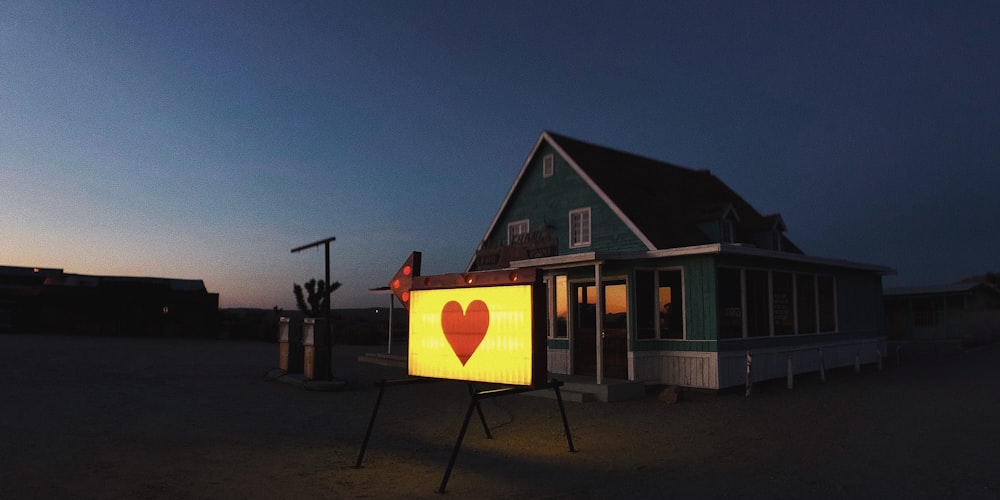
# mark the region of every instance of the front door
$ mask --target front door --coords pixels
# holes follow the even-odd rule
[[[625,281],[608,281],[603,283],[604,289],[604,299],[602,344],[603,358],[603,377],[628,379],[627,352],[628,348],[627,317],[627,287]],[[572,284],[571,295],[573,299],[573,354],[575,374],[596,375],[597,363],[596,343],[598,339],[596,328],[597,292],[594,282]]]

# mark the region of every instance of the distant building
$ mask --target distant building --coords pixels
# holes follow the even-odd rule
[[[885,290],[884,295],[889,340],[910,342],[943,341],[961,342],[968,345],[990,342],[1000,338],[1000,290],[995,282],[991,282],[982,277],[974,277],[954,284],[889,288]]]
[[[763,215],[708,171],[692,170],[543,131],[522,166],[469,265],[468,271],[536,266],[543,271],[548,288],[548,366],[550,372],[594,376],[599,384],[606,378],[714,389],[745,384],[747,352],[753,355],[753,380],[785,376],[789,358],[795,372],[815,371],[824,363],[827,368],[873,362],[886,351],[881,277],[893,270],[880,266],[805,255],[785,234],[787,229],[780,214]]]
[[[101,335],[150,336],[215,336],[218,330],[218,293],[209,293],[201,280],[136,277],[96,276],[65,273],[60,269],[0,266],[0,331]]]

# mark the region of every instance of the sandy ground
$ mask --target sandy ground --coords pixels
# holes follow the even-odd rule
[[[377,394],[373,380],[403,377],[402,370],[355,362],[357,354],[380,349],[338,346],[336,374],[351,384],[343,392],[315,392],[264,378],[277,364],[277,344],[235,341],[0,335],[0,498],[170,498],[435,498],[468,402],[465,384],[446,382],[392,388],[386,393],[362,469],[353,468]],[[881,373],[868,365],[860,376],[848,371],[831,372],[825,385],[816,377],[800,377],[791,391],[782,382],[755,386],[754,396],[690,394],[680,404],[665,404],[653,396],[623,403],[565,403],[577,452],[569,453],[555,400],[522,395],[486,400],[482,406],[495,438],[489,441],[474,418],[443,496],[455,498],[999,498],[1000,483],[1000,348],[996,346],[950,355],[933,363],[916,357],[887,361]]]

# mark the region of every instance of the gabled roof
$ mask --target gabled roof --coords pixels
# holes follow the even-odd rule
[[[727,214],[735,215],[737,241],[750,241],[753,234],[768,228],[784,232],[785,225],[778,215],[763,216],[741,197],[707,170],[695,170],[589,143],[544,130],[523,166],[486,233],[489,237],[536,153],[543,143],[548,143],[556,150],[650,251],[715,243],[698,225],[720,219]],[[784,238],[782,247],[786,252],[803,253],[793,243]]]

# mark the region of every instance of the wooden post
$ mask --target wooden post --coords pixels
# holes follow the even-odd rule
[[[746,351],[746,378],[745,382],[746,386],[745,392],[745,396],[750,396],[752,391],[752,356],[751,351]]]
[[[289,346],[289,328],[290,318],[286,317],[281,317],[279,320],[279,368],[284,371],[288,372]]]
[[[305,318],[303,324],[303,344],[304,348],[303,369],[304,378],[311,380],[316,378],[315,353],[315,319],[311,318]]]

